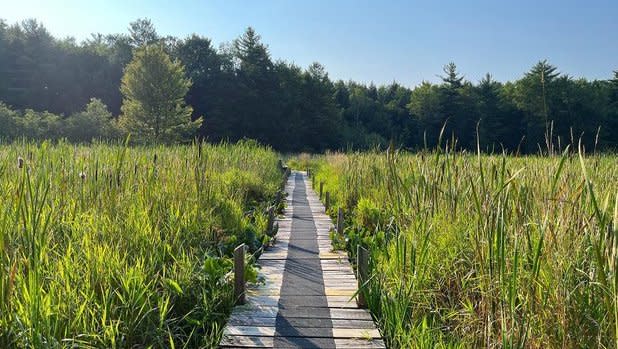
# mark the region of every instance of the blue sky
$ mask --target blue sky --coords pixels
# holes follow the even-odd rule
[[[331,78],[381,84],[395,80],[407,86],[414,86],[424,80],[436,81],[444,64],[454,61],[468,80],[477,81],[488,72],[501,81],[517,79],[538,60],[547,59],[561,71],[575,77],[606,80],[618,66],[618,0],[558,1],[502,0],[416,1],[317,0],[309,1],[275,0],[246,1],[234,0],[178,0],[174,1],[152,0],[112,0],[102,1],[72,0],[61,1],[1,0],[0,17],[11,23],[28,18],[40,19],[52,34],[62,37],[71,36],[81,40],[95,32],[108,33],[126,32],[128,23],[138,18],[150,18],[162,35],[184,36],[195,33],[211,38],[215,44],[230,41],[242,33],[247,26],[253,26],[268,46],[273,57],[284,59],[304,67],[315,61],[325,64]]]

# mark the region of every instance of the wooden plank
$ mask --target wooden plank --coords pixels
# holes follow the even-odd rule
[[[337,338],[333,339],[315,338],[281,337],[277,337],[277,348],[296,348],[300,347],[307,348],[326,348],[330,349],[347,348],[363,349],[376,348],[386,348],[382,340],[374,339],[370,340],[362,339],[355,339]],[[221,348],[272,348],[275,344],[275,337],[230,336],[230,337],[225,336],[221,344]],[[334,347],[331,344],[334,340]]]
[[[319,318],[309,318],[287,317],[285,319],[287,325],[292,326],[311,328],[345,328],[368,329],[374,329],[375,327],[373,320],[361,320],[341,319]],[[229,325],[240,326],[276,326],[277,317],[259,317],[250,315],[231,317],[228,323]]]
[[[341,296],[352,297],[356,291],[356,287],[344,288],[337,288],[332,287],[328,288],[325,288],[323,294],[327,296]],[[259,289],[252,289],[247,291],[246,294],[249,296],[253,296],[257,295],[264,296],[277,296],[281,295],[281,288],[261,288]],[[304,289],[293,295],[298,296],[311,296],[315,294],[315,292],[319,292],[319,290],[312,290]]]
[[[306,307],[339,308],[357,308],[355,300],[345,296],[330,296],[326,297],[322,296],[286,296],[285,300],[277,296],[255,296],[247,296],[247,302],[270,306],[291,306]]]
[[[363,349],[368,348],[386,348],[384,342],[380,339],[373,339],[369,340],[365,339],[341,339],[335,338],[335,348],[339,349],[340,348],[344,349],[345,348]]]
[[[310,337],[321,338],[381,338],[380,332],[376,329],[340,328],[325,329],[321,328],[295,327],[268,326],[240,326],[230,325],[225,328],[224,335],[243,336],[264,336],[262,337],[279,336]]]
[[[221,348],[272,348],[274,345],[274,337],[236,336],[230,336],[224,335],[221,342],[219,346]]]
[[[235,307],[232,313],[232,317],[239,316],[273,317],[279,315],[287,317],[297,317],[302,318],[304,317],[317,318],[346,319],[351,320],[372,320],[371,314],[366,309],[348,308],[319,308],[297,307],[284,307],[280,308],[276,306],[250,305],[241,306]]]

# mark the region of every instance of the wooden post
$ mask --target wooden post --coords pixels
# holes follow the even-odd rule
[[[343,210],[340,206],[338,210],[337,227],[337,232],[340,236],[343,232],[344,226],[344,217]]]
[[[367,281],[368,277],[368,269],[369,251],[363,247],[359,244],[357,247],[357,274],[358,286],[359,290],[362,288],[363,284]],[[367,308],[367,303],[362,290],[358,292],[357,303],[360,308]]]
[[[308,168],[306,168],[306,173],[307,177],[310,177],[310,169]]]
[[[279,169],[283,171],[283,164],[281,159],[278,160],[278,165]]]
[[[273,234],[274,220],[274,207],[272,206],[271,205],[268,209],[268,213],[267,230],[266,234],[271,237],[275,234]]]
[[[319,199],[321,200],[323,196],[323,190],[324,182],[320,182],[319,191]]]
[[[330,192],[328,191],[326,191],[325,198],[325,210],[328,211],[330,207]]]
[[[245,249],[246,245],[243,243],[234,250],[234,293],[236,301],[236,304],[245,304],[245,278],[244,280],[245,266],[244,264],[245,260]]]

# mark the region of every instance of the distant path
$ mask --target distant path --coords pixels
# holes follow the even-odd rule
[[[357,282],[345,253],[333,252],[329,234],[332,224],[316,194],[310,187],[304,172],[292,172],[286,185],[287,205],[283,218],[278,220],[279,228],[276,245],[263,253],[258,262],[261,267],[259,275],[266,283],[249,286],[246,304],[235,308],[224,331],[224,338],[220,344],[220,348],[385,348],[384,344],[368,310],[357,309],[356,300],[351,298],[357,290]]]

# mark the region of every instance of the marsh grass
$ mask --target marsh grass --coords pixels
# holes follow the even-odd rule
[[[371,250],[371,276],[363,291],[389,345],[396,348],[444,348],[467,347],[538,348],[617,347],[618,317],[618,240],[618,158],[613,155],[585,155],[583,150],[566,149],[562,155],[514,157],[503,155],[468,154],[449,150],[448,144],[443,149],[415,154],[394,151],[344,154],[331,153],[310,160],[317,182],[324,181],[333,201],[331,216],[341,207],[348,213],[345,237],[351,257],[359,243]]]
[[[244,241],[255,251],[262,245],[266,225],[265,207],[273,202],[281,181],[281,174],[277,168],[277,155],[267,148],[250,143],[212,145],[129,147],[121,145],[96,144],[88,147],[60,144],[19,142],[0,146],[0,339],[1,348],[181,348],[214,347],[218,343],[223,323],[233,304],[232,286],[225,277],[231,268],[229,257],[234,247]]]

